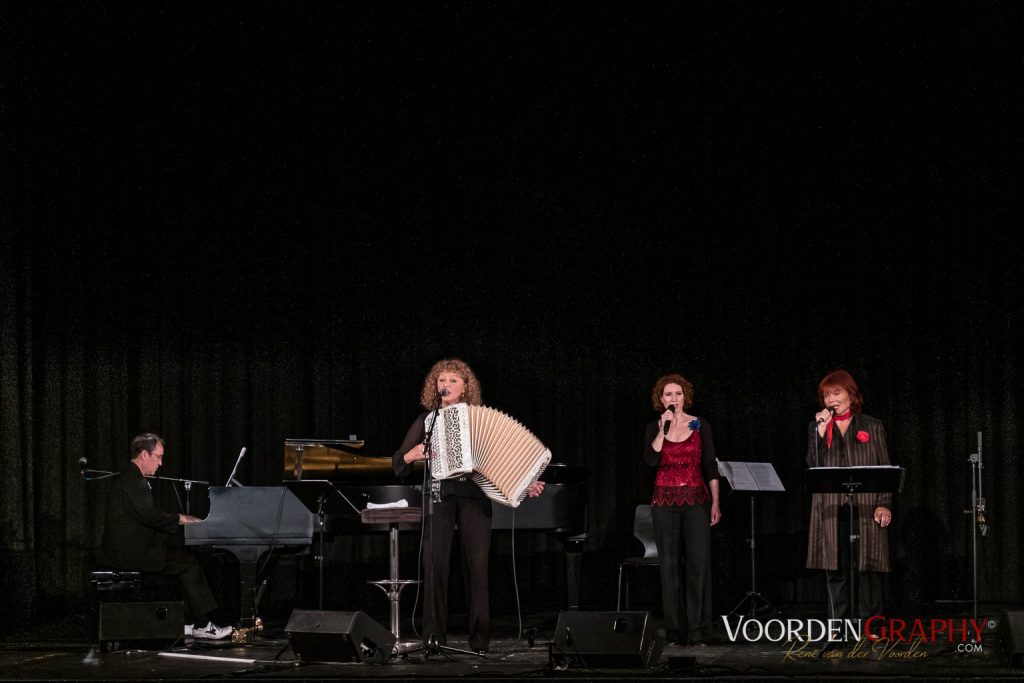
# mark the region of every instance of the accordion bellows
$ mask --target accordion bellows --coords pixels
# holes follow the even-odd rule
[[[540,476],[551,460],[551,451],[523,425],[503,412],[489,407],[459,403],[441,409],[428,415],[425,426],[429,433],[435,414],[438,422],[431,435],[431,475],[437,479],[447,479],[469,474],[489,499],[514,508],[522,502],[529,488]]]

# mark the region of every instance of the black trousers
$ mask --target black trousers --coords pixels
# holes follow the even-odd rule
[[[850,562],[851,552],[849,539],[851,527],[849,506],[844,505],[839,508],[838,517],[838,571],[826,571],[829,606],[829,618],[835,619],[854,618],[866,618],[872,615],[882,615],[883,603],[883,591],[882,574],[878,572],[851,570]],[[856,582],[856,594],[857,608],[854,612],[851,608],[851,571]],[[853,507],[853,529],[858,529],[858,507]],[[858,555],[859,540],[853,543],[854,558]]]
[[[652,506],[655,540],[658,551],[665,630],[685,632],[689,642],[697,642],[709,635],[712,624],[710,538],[710,516],[708,505]],[[685,539],[686,567],[685,591],[680,591],[680,543]],[[685,612],[685,622],[680,618]]]
[[[423,635],[426,642],[435,636],[438,643],[445,644],[447,636],[448,590],[453,539],[456,523],[459,529],[463,571],[468,590],[468,644],[471,649],[487,649],[490,639],[489,584],[488,568],[491,538],[492,505],[489,499],[485,498],[450,495],[433,504],[426,526],[424,564],[425,584],[423,614]]]
[[[208,620],[208,614],[217,608],[217,603],[210,589],[198,558],[195,554],[183,548],[168,548],[165,564],[160,574],[177,576],[181,586],[186,623],[197,623],[204,625]]]

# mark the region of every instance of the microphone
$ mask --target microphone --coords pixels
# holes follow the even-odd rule
[[[447,397],[450,393],[450,391],[448,387],[444,387],[439,391],[439,395],[443,397]]]
[[[826,408],[829,412],[831,417],[834,417],[835,413],[835,406],[827,406]],[[827,421],[827,418],[820,418],[816,421],[819,425]]]
[[[84,472],[88,465],[88,460],[84,457],[80,457],[78,460],[79,468],[80,466],[80,471]]]
[[[671,419],[664,421],[663,430],[663,435],[667,435],[672,421]],[[676,408],[675,404],[667,406],[668,410],[674,414]]]

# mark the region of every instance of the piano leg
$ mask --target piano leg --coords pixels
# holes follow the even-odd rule
[[[580,588],[582,549],[582,543],[571,540],[566,542],[565,554],[567,578],[567,595],[568,611],[579,610],[580,600]]]
[[[259,546],[244,546],[239,548],[236,553],[239,560],[240,590],[239,596],[240,604],[240,619],[239,626],[243,628],[251,628],[256,626],[256,609],[254,597],[257,562],[261,551],[266,549]]]

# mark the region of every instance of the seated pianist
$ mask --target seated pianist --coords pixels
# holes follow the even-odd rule
[[[99,560],[114,569],[131,570],[154,574],[177,576],[181,586],[186,624],[183,635],[206,639],[221,639],[231,635],[232,627],[215,625],[208,616],[217,606],[197,557],[188,550],[169,546],[169,542],[179,526],[203,521],[193,516],[166,512],[156,507],[147,477],[154,475],[161,466],[164,453],[164,440],[156,434],[144,433],[135,437],[131,444],[132,459],[124,466],[113,482],[107,503],[104,533]]]

